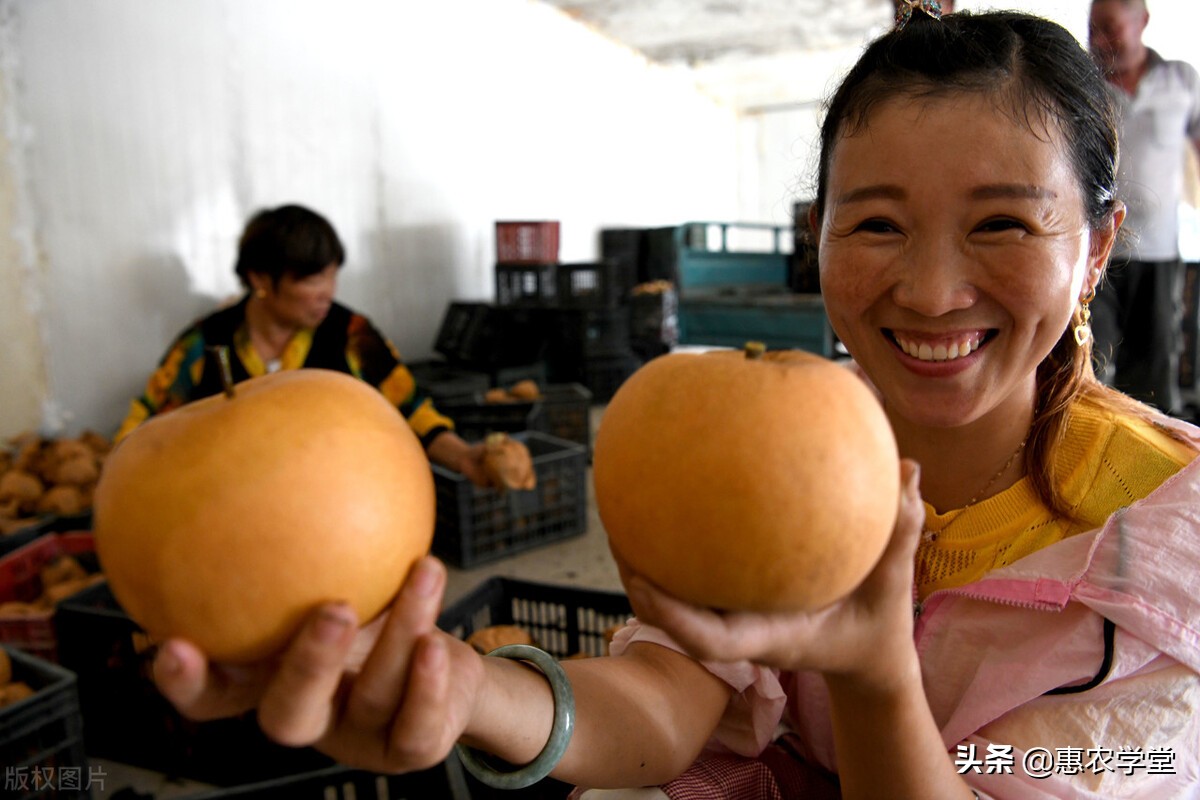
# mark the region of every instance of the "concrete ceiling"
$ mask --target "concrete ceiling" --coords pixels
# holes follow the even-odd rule
[[[845,67],[861,50],[861,46],[890,25],[893,0],[544,0],[565,13],[664,66],[689,70],[703,89],[740,110],[749,111],[810,103],[824,94],[831,74]]]

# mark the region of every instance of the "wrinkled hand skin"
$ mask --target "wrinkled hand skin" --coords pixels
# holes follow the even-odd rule
[[[179,638],[164,642],[154,662],[154,678],[159,689],[185,717],[201,720],[232,716],[257,708],[260,726],[271,739],[289,746],[313,746],[349,766],[381,772],[400,772],[431,768],[442,761],[462,734],[483,677],[482,659],[468,645],[435,628],[447,576],[443,564],[428,556],[415,564],[389,613],[360,631],[352,609],[344,603],[329,603],[313,611],[284,653],[271,661],[242,666],[211,664],[195,646]]]
[[[669,595],[619,562],[622,579],[639,620],[666,630],[692,656],[703,661],[730,661],[745,660],[785,670],[813,670],[862,682],[864,686],[885,687],[893,678],[892,665],[906,662],[912,655],[912,610],[914,558],[924,516],[919,490],[919,468],[908,459],[901,463],[902,492],[897,522],[891,540],[875,569],[849,595],[824,608],[812,612],[780,613],[721,612],[687,604]]]
[[[468,478],[476,487],[485,488],[495,488],[496,486],[486,466],[486,448],[484,442],[479,442],[471,444],[458,465],[458,471]]]

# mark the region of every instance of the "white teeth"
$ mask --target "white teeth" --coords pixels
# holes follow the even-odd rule
[[[981,338],[973,336],[948,345],[940,343],[935,346],[931,346],[927,343],[918,343],[901,338],[897,335],[895,340],[906,354],[923,361],[947,361],[966,356],[978,349]]]

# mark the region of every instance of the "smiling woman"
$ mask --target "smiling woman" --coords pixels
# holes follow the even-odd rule
[[[1036,16],[999,12],[933,18],[916,9],[910,21],[870,45],[834,95],[822,130],[819,186],[810,221],[819,234],[822,287],[830,319],[885,409],[899,445],[901,495],[894,529],[878,563],[850,593],[816,610],[720,612],[683,602],[622,561],[622,578],[638,618],[614,636],[610,657],[564,662],[560,669],[573,686],[573,726],[556,726],[564,700],[542,675],[500,658],[486,658],[434,626],[446,575],[432,559],[417,564],[360,673],[342,672],[355,638],[348,622],[331,632],[315,614],[280,662],[260,664],[261,696],[228,695],[228,673],[185,642],[166,642],[155,669],[164,692],[189,714],[236,714],[254,705],[267,732],[283,741],[318,743],[346,764],[408,771],[440,762],[457,741],[518,765],[523,778],[550,774],[585,787],[638,787],[636,798],[997,798],[1182,797],[1200,775],[1200,644],[1193,632],[1200,613],[1200,554],[1200,431],[1101,386],[1091,371],[1087,306],[1124,215],[1114,196],[1117,140],[1112,109],[1100,72],[1069,31]],[[1148,754],[1130,769],[1080,769],[1072,753]],[[746,436],[726,446],[749,448],[740,457],[774,463],[786,437]],[[822,459],[816,460],[860,494],[879,489]],[[654,454],[670,467],[695,457],[695,445]],[[666,398],[660,390],[653,399],[668,405],[697,401],[697,391]],[[737,559],[738,519],[727,522],[730,560]],[[1044,754],[1065,754],[1059,769],[1037,770]],[[751,428],[771,410],[757,405],[740,424]],[[706,488],[714,505],[738,488]],[[538,757],[543,750],[563,755],[554,765]],[[735,389],[713,394],[737,406]]]

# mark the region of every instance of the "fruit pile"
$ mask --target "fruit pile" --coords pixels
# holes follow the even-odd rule
[[[52,611],[58,602],[104,579],[103,572],[91,572],[74,556],[63,554],[42,565],[38,571],[40,582],[40,594],[27,602],[22,600],[12,599],[0,603],[0,620],[17,619]]]
[[[90,510],[92,503],[92,496],[103,462],[111,448],[111,441],[94,432],[88,431],[77,438],[45,438],[31,433],[23,434],[10,441],[11,450],[0,453],[0,535],[14,532],[29,525],[44,515],[74,515]]]
[[[24,681],[13,681],[13,669],[11,659],[4,649],[0,647],[0,708],[13,704],[34,694],[35,690]]]
[[[518,382],[509,387],[496,387],[489,390],[484,394],[484,402],[488,404],[497,404],[538,401],[542,397],[539,386],[535,381],[527,379]]]

